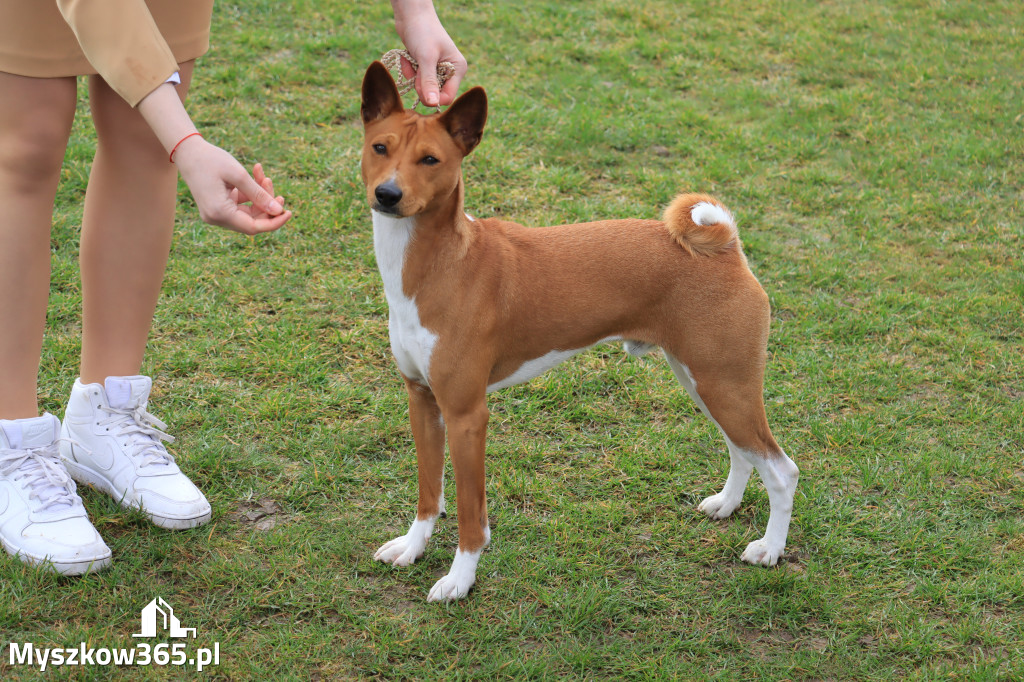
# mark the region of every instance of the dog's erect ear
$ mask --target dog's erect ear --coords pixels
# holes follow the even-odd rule
[[[480,142],[487,116],[487,97],[483,88],[478,86],[473,88],[462,95],[442,114],[441,119],[449,133],[463,151],[467,156]]]
[[[385,66],[380,61],[374,61],[367,70],[362,85],[362,100],[361,113],[364,124],[377,120],[385,118],[396,111],[400,111],[404,109],[398,90],[392,77]]]

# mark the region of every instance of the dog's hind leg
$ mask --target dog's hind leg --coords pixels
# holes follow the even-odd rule
[[[799,472],[796,465],[777,444],[768,426],[763,403],[760,377],[746,379],[729,386],[724,381],[711,379],[698,382],[688,367],[666,352],[666,356],[675,375],[700,408],[719,428],[726,440],[730,455],[730,470],[726,483],[721,492],[702,501],[698,508],[714,519],[726,518],[739,506],[752,469],[757,468],[768,493],[770,504],[770,513],[765,536],[749,544],[740,559],[749,563],[770,566],[776,564],[785,547]]]
[[[415,562],[423,553],[427,542],[432,534],[437,518],[444,513],[443,478],[445,443],[445,428],[439,407],[430,389],[406,379],[410,418],[416,448],[419,492],[416,518],[406,535],[395,538],[378,549],[373,558],[397,566],[407,566]]]
[[[780,448],[775,455],[763,457],[754,452],[749,453],[766,487],[770,503],[770,513],[764,537],[749,543],[741,557],[746,563],[774,566],[784,551],[792,514],[795,493],[799,472],[797,466]]]
[[[730,456],[730,469],[725,485],[720,493],[707,497],[699,504],[698,509],[717,521],[726,518],[739,506],[753,468],[753,462],[746,456],[731,442],[726,434],[722,431],[727,443]],[[718,426],[696,389],[695,382],[688,368],[666,352],[666,357],[673,372],[680,383],[706,416]]]

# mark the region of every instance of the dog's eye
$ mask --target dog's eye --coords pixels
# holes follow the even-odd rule
[[[423,165],[432,166],[436,165],[441,162],[434,156],[428,155],[422,158],[420,164],[421,162]]]
[[[386,154],[387,150],[386,146],[380,143],[372,145],[373,151],[379,155],[383,155]]]

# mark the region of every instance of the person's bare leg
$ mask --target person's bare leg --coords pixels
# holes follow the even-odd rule
[[[90,101],[99,140],[86,197],[80,255],[83,289],[83,336],[80,380],[75,382],[65,412],[60,449],[71,477],[109,494],[124,506],[141,508],[157,526],[170,529],[192,528],[210,520],[213,511],[202,492],[182,473],[161,442],[168,438],[160,422],[145,412],[152,384],[148,377],[139,376],[147,340],[160,291],[172,238],[176,200],[177,168],[168,161],[167,153],[139,112],[129,107],[99,76],[90,79]],[[183,98],[191,78],[192,64],[181,65],[180,94]]]
[[[0,72],[0,419],[18,419],[38,416],[37,382],[50,283],[50,233],[55,195],[75,109],[77,95],[75,78],[29,78]]]
[[[167,153],[140,114],[117,95],[101,77],[90,78],[90,102],[99,139],[86,197],[80,253],[83,292],[83,334],[81,368],[81,383],[102,383],[106,377],[139,374],[155,309],[160,292],[172,238],[177,194],[177,168],[168,161]],[[191,79],[193,61],[181,65],[179,92],[184,99]]]

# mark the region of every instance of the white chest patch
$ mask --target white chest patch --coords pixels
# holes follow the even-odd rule
[[[396,218],[373,211],[374,243],[375,253],[389,307],[389,334],[392,351],[401,372],[411,380],[428,384],[430,359],[438,337],[422,325],[415,300],[405,295],[402,285],[402,272],[407,248],[412,238],[414,223],[412,218]]]

